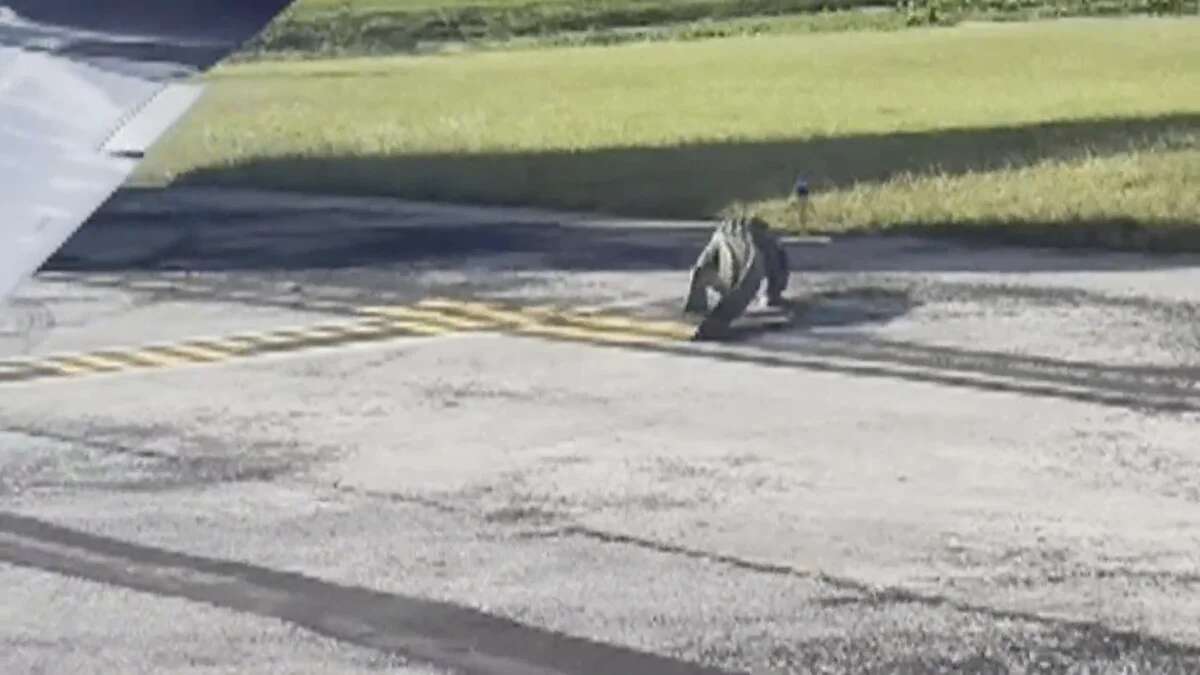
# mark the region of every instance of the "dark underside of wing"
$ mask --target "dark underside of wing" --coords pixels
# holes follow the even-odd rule
[[[292,0],[0,0],[0,302],[48,259],[130,175],[141,155],[191,107],[201,91],[198,84],[187,81],[238,49],[286,7]]]

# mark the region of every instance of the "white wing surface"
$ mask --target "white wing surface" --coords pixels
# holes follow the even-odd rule
[[[186,113],[201,93],[201,87],[188,81],[240,47],[292,1],[287,0],[0,0],[0,303],[52,256],[126,180],[149,147]]]

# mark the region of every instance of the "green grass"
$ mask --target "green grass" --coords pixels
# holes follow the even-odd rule
[[[300,0],[266,29],[240,54],[241,59],[283,54],[295,56],[428,52],[429,45],[462,44],[492,47],[515,40],[525,43],[545,41],[555,43],[566,37],[575,42],[590,40],[603,44],[634,38],[639,34],[658,34],[662,29],[678,33],[685,24],[709,25],[750,17],[777,17],[877,4],[882,0],[441,0]]]
[[[689,43],[474,53],[450,56],[243,64],[222,68],[212,76],[212,90],[187,123],[153,153],[142,174],[214,183],[393,195],[423,199],[573,208],[645,216],[708,217],[742,204],[782,224],[790,220],[778,201],[799,173],[816,187],[814,230],[839,232],[884,229],[997,233],[1029,239],[1195,249],[1200,237],[1200,97],[1195,65],[1200,63],[1200,21],[1183,18],[1048,22],[883,32],[737,38]]]
[[[1018,20],[1054,17],[1196,11],[1200,0],[904,0],[899,3],[885,0],[299,0],[235,58],[242,61],[261,58],[432,53],[453,49],[604,44],[718,37],[752,34],[890,28],[930,24],[948,25],[967,19]]]

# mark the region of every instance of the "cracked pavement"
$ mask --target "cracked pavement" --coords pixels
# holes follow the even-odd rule
[[[7,672],[816,673],[1179,673],[1200,671],[1200,485],[1196,439],[1200,274],[1195,257],[1043,251],[868,237],[790,243],[794,271],[787,325],[757,312],[729,344],[676,344],[627,349],[488,333],[429,337],[192,367],[0,386],[0,584],[0,670]],[[381,305],[437,296],[616,307],[646,318],[675,318],[691,260],[709,233],[705,223],[632,222],[584,215],[174,188],[120,193],[21,296],[0,325],[0,348],[30,355],[322,321],[321,300]],[[192,290],[136,290],[129,282],[184,279]]]

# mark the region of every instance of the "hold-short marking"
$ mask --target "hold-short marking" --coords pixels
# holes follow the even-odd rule
[[[398,337],[433,336],[488,330],[562,340],[600,344],[647,344],[686,338],[692,331],[684,325],[614,316],[586,316],[549,307],[513,308],[478,302],[430,299],[413,306],[362,307],[356,310],[363,318],[257,332],[189,339],[168,343],[155,343],[127,349],[109,348],[86,353],[51,354],[44,356],[0,361],[0,383],[15,383],[42,379],[116,373],[133,370],[160,369],[224,362],[267,353],[286,353],[366,342],[378,342]]]

